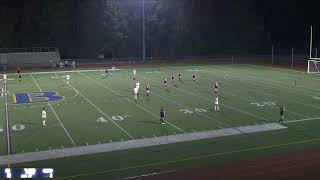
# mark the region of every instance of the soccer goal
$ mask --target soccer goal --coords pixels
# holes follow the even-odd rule
[[[320,57],[318,60],[318,57],[316,61],[315,58],[311,60],[308,60],[308,66],[307,73],[320,73]]]

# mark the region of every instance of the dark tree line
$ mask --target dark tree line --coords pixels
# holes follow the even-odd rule
[[[146,50],[147,56],[177,56],[210,55],[228,53],[247,53],[270,49],[272,44],[281,48],[296,48],[307,49],[309,38],[307,25],[313,24],[320,29],[319,22],[319,11],[320,3],[313,4],[300,0],[285,1],[273,0],[240,0],[145,0]],[[142,0],[29,0],[25,1],[19,0],[0,0],[0,47],[23,47],[46,46],[58,47],[63,57],[86,58],[97,57],[97,53],[104,53],[106,57],[118,57],[141,56],[142,52]]]

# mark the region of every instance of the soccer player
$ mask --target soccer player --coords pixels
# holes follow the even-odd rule
[[[181,77],[182,79],[181,74],[180,72],[178,75],[179,79],[179,81],[181,81]]]
[[[285,106],[281,106],[280,109],[280,116],[279,123],[282,124],[283,124],[284,118],[284,116]]]
[[[17,71],[19,82],[21,82],[21,77],[22,79],[21,72],[21,68],[19,67],[18,66]]]
[[[197,80],[196,79],[196,75],[195,72],[193,72],[192,77],[193,81]]]
[[[161,107],[160,112],[160,122],[161,124],[165,124],[164,120],[165,116],[165,111],[164,107]]]
[[[112,66],[112,74],[110,75],[113,75],[115,71],[115,66]]]
[[[69,85],[70,76],[68,73],[66,76],[66,81]]]
[[[108,77],[108,67],[106,67],[105,74],[105,78]]]
[[[150,87],[149,83],[147,83],[146,87],[147,97],[149,95],[150,91]]]
[[[166,89],[167,87],[167,78],[164,78],[164,85]]]
[[[134,98],[137,99],[138,99],[138,90],[140,90],[136,87],[132,90],[134,90]]]
[[[140,86],[140,82],[138,80],[136,83],[136,88],[138,88],[139,90]]]
[[[215,97],[214,104],[214,111],[219,111],[220,110],[219,107],[219,101],[218,97]]]
[[[71,65],[73,69],[74,69],[76,65],[75,66],[75,61],[72,61]]]
[[[218,82],[216,80],[213,87],[214,91],[214,93],[217,93],[219,88]]]
[[[45,108],[43,108],[42,113],[43,126],[46,126],[47,114],[45,110]]]
[[[136,78],[136,70],[134,68],[133,73],[133,80],[137,79]]]
[[[175,77],[174,73],[173,72],[171,77],[172,83],[174,83]]]

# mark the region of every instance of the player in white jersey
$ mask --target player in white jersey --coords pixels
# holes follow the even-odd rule
[[[215,81],[213,88],[214,89],[214,93],[217,93],[219,89],[219,85],[217,81]]]
[[[112,66],[112,74],[110,75],[113,75],[115,71],[115,66]]]
[[[132,90],[134,90],[134,98],[137,99],[138,99],[138,90],[140,90],[136,87]]]
[[[138,80],[136,83],[136,88],[138,88],[139,90],[140,86],[140,82]]]
[[[214,111],[219,111],[220,110],[219,107],[219,101],[218,97],[215,97],[214,102]]]
[[[137,79],[136,78],[136,70],[134,68],[133,73],[133,80]]]
[[[70,76],[68,73],[66,76],[66,81],[69,85]]]
[[[43,108],[42,113],[43,126],[46,126],[47,114],[45,110],[45,108]]]

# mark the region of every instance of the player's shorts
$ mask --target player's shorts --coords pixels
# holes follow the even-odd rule
[[[151,92],[149,91],[151,90],[147,90],[147,93]]]
[[[19,79],[20,78],[23,76],[19,75]]]
[[[217,92],[218,90],[219,89],[215,88],[214,91]]]

